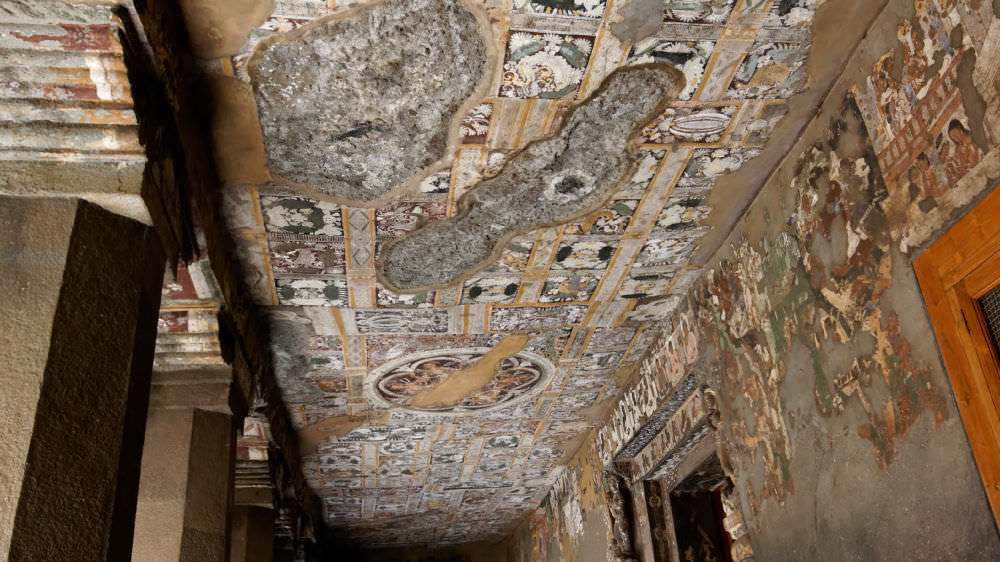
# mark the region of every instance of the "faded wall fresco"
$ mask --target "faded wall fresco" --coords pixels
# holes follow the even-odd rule
[[[608,558],[612,534],[601,473],[604,466],[596,452],[592,434],[588,444],[583,447],[566,466],[544,502],[511,536],[510,562],[551,562],[567,560],[604,560]]]
[[[718,427],[720,463],[735,485],[732,508],[741,509],[757,560],[997,559],[1000,543],[910,266],[919,251],[1000,178],[996,137],[996,64],[1000,26],[988,2],[903,0],[891,3],[800,140],[684,301],[603,427],[595,432],[586,473],[603,470],[612,460],[629,463],[637,477],[668,478],[703,427]],[[581,543],[565,513],[575,513],[580,493],[568,482],[555,490],[521,532],[564,545],[561,560],[585,559],[572,547]],[[545,560],[537,547],[518,560]],[[586,472],[572,465],[562,479],[582,476]]]

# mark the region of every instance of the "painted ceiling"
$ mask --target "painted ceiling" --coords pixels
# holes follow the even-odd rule
[[[276,0],[272,16],[256,31],[244,52],[230,60],[232,75],[253,85],[273,181],[229,193],[231,222],[254,299],[267,310],[279,383],[303,444],[305,477],[324,503],[326,524],[370,545],[443,544],[500,538],[541,503],[583,436],[596,425],[659,334],[657,322],[668,315],[700,270],[689,264],[712,210],[704,202],[717,180],[757,156],[787,109],[787,99],[805,87],[811,18],[821,0],[481,0],[443,4],[430,0],[374,3],[318,0]],[[513,225],[492,252],[465,226],[431,236],[411,234],[445,222],[497,193],[495,180],[510,176],[536,139],[561,133],[610,77],[620,77],[624,93],[593,112],[607,122],[583,122],[590,132],[571,158],[601,165],[614,159],[627,174],[612,181],[594,171],[594,204],[547,217],[544,227],[516,222],[532,208],[513,205],[503,219]],[[652,78],[615,70],[647,63],[670,65],[684,78],[666,104],[646,103],[658,113],[646,124],[621,125],[611,101],[645,116],[644,101],[626,97]],[[434,281],[412,283],[418,292],[395,293],[384,285],[383,256],[407,235],[419,251],[403,255]],[[438,245],[489,256],[475,267],[459,266],[441,281]],[[372,60],[389,61],[400,80],[380,80],[367,91],[344,87],[364,83]],[[560,175],[554,201],[587,181]],[[366,179],[354,198],[346,169],[358,168]],[[392,24],[397,41],[386,44],[374,28]],[[627,131],[609,148],[609,130]]]

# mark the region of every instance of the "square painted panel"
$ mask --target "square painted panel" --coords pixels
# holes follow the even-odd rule
[[[319,275],[342,274],[346,273],[346,259],[345,248],[342,240],[327,242],[313,242],[269,240],[270,262],[273,273],[280,275],[284,274],[293,275]]]
[[[525,99],[535,98],[554,99],[574,99],[582,82],[594,43],[593,37],[555,34],[511,30],[504,61],[502,80],[498,95],[502,97]]]
[[[559,306],[539,307],[494,307],[491,313],[490,322],[490,329],[497,332],[554,328],[577,324],[583,319],[589,307],[584,305],[563,305]]]
[[[276,285],[278,301],[281,305],[304,306],[334,306],[343,307],[348,305],[348,291],[346,279],[312,279],[276,278]]]
[[[376,209],[375,213],[376,229],[376,235],[380,237],[395,238],[412,231],[425,222],[442,218],[446,215],[446,204],[442,202],[402,202],[384,209]]]
[[[565,16],[573,16],[593,18],[599,18],[605,13],[606,0],[513,0],[513,8],[515,12],[538,13]]]
[[[567,225],[564,232],[568,234],[574,234],[578,235],[587,234],[619,235],[624,234],[639,204],[639,199],[612,200],[609,206],[586,217],[583,221]]]
[[[755,118],[747,124],[743,138],[743,143],[754,145],[761,145],[765,144],[778,124],[788,112],[789,108],[787,103],[783,101],[775,101],[767,104]]]
[[[788,98],[805,87],[807,79],[805,64],[809,51],[809,44],[779,43],[761,43],[753,46],[740,65],[726,95],[730,98],[750,99],[755,98]]]
[[[314,384],[326,393],[339,395],[346,400],[348,389],[348,380],[346,376],[329,374],[320,374],[314,377]]]
[[[412,294],[397,294],[377,284],[376,289],[376,299],[378,308],[430,308],[434,306],[435,292],[431,292]]]
[[[735,171],[760,154],[760,149],[754,148],[744,148],[735,147],[731,148],[707,148],[694,151],[682,176],[682,181],[704,179],[713,180]]]
[[[318,354],[309,356],[309,366],[313,370],[339,371],[346,367],[343,353],[327,353],[325,354]]]
[[[683,266],[697,246],[685,237],[677,238],[652,238],[648,240],[635,260],[632,266],[638,268],[672,266]]]
[[[451,171],[448,170],[439,172],[426,177],[421,183],[419,187],[419,192],[426,194],[446,194],[450,191],[451,175]]]
[[[659,170],[667,151],[663,149],[647,149],[638,151],[639,161],[637,170],[631,179],[622,186],[620,192],[637,192],[635,195],[629,194],[635,197],[641,197],[641,192],[644,192],[651,184]]]
[[[568,380],[566,384],[562,389],[566,392],[576,392],[599,391],[607,384],[609,376],[606,372],[593,373],[575,372]]]
[[[343,236],[343,230],[340,206],[334,203],[317,201],[301,197],[279,196],[261,196],[260,201],[266,229],[268,233],[282,233],[295,235],[320,236]]]
[[[477,336],[445,334],[438,335],[414,334],[412,335],[391,335],[369,336],[365,338],[365,347],[368,354],[367,364],[371,368],[377,367],[386,361],[423,350],[434,349],[477,347],[484,345]]]
[[[311,336],[308,345],[308,350],[311,352],[316,352],[343,351],[343,343],[341,338],[336,336],[327,336]]]
[[[637,43],[632,49],[627,60],[627,64],[637,64],[655,62],[670,64],[682,72],[686,80],[686,84],[677,98],[683,101],[690,100],[694,93],[702,82],[708,62],[715,47],[715,41],[680,41],[651,38]]]
[[[815,11],[823,0],[785,0],[774,3],[764,22],[764,26],[773,28],[784,27],[807,27],[812,21],[815,15]],[[752,0],[759,4],[763,4],[763,0]]]
[[[538,302],[583,302],[588,301],[596,290],[600,282],[600,277],[588,274],[578,275],[554,275],[549,277],[544,284]]]
[[[596,401],[599,394],[598,392],[585,392],[583,393],[565,393],[556,400],[553,409],[553,417],[559,417],[563,418],[576,416],[578,411],[593,405]]]
[[[498,262],[487,269],[487,271],[520,273],[524,271],[528,266],[534,245],[533,240],[515,239],[504,249]]]
[[[698,24],[721,25],[725,23],[734,6],[736,0],[666,0],[664,8],[664,21],[689,24]]]
[[[520,437],[516,435],[510,435],[508,436],[496,436],[487,438],[483,445],[485,449],[516,449],[520,443]]]
[[[708,227],[703,227],[702,223],[709,215],[712,208],[702,205],[702,200],[692,198],[679,200],[671,198],[657,217],[653,230],[661,232],[687,232],[690,238],[694,233],[691,231],[700,230],[706,231],[694,236],[698,238],[708,231]]]
[[[617,241],[607,240],[593,240],[587,239],[583,240],[566,238],[557,252],[551,267],[553,270],[562,269],[581,269],[602,270],[607,268],[617,249]]]
[[[355,317],[358,331],[362,333],[420,333],[429,332],[442,333],[448,331],[448,320],[447,311],[441,310],[400,310],[396,311],[357,311]]]
[[[619,348],[628,347],[634,338],[637,330],[634,328],[622,327],[620,328],[598,328],[594,330],[588,342],[587,351],[596,351]]]
[[[464,282],[461,303],[465,304],[476,303],[507,303],[514,302],[519,292],[521,280],[519,277],[507,276],[483,276],[470,278]]]
[[[486,142],[494,106],[490,103],[481,103],[473,108],[463,119],[459,128],[459,132],[462,144],[483,144]]]
[[[622,284],[618,292],[619,298],[628,299],[634,299],[665,295],[668,294],[673,284],[675,273],[671,272],[667,273],[643,274],[637,270],[633,270],[628,277]]]
[[[689,143],[716,143],[721,140],[738,108],[735,104],[707,108],[675,107],[667,108],[661,116],[642,131],[643,143],[658,144]]]
[[[577,368],[583,371],[605,370],[615,368],[623,357],[623,352],[619,351],[612,351],[610,352],[599,352],[585,353],[581,358]]]

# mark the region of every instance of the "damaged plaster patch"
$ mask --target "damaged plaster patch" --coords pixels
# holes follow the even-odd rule
[[[632,0],[623,4],[616,4],[618,17],[610,26],[613,35],[623,42],[636,43],[653,35],[661,28],[664,4],[662,0]]]
[[[593,96],[575,108],[555,135],[533,143],[511,157],[497,175],[485,180],[457,202],[455,217],[429,224],[387,246],[381,258],[379,270],[380,281],[395,292],[416,292],[451,284],[485,267],[499,257],[499,251],[518,233],[542,226],[566,222],[599,208],[637,168],[638,137],[643,126],[664,110],[665,105],[685,83],[679,72],[667,65],[653,64],[621,69],[612,74]]]
[[[396,0],[365,6],[315,21],[293,32],[260,42],[247,66],[255,91],[270,169],[278,182],[314,190],[347,204],[376,207],[388,200],[389,191],[414,188],[424,175],[447,164],[450,146],[457,146],[458,122],[478,101],[485,89],[493,55],[483,38],[488,26],[462,2],[439,0]]]

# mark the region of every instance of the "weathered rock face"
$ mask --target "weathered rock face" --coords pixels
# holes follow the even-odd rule
[[[610,76],[597,93],[575,109],[556,136],[532,144],[513,157],[498,175],[483,182],[459,201],[455,217],[430,224],[386,248],[380,271],[383,283],[399,291],[418,291],[449,284],[486,266],[499,248],[518,232],[569,220],[600,205],[635,171],[637,147],[635,139],[642,127],[662,111],[666,103],[683,85],[683,77],[670,66],[655,64],[621,70]]]
[[[345,203],[369,206],[396,188],[404,188],[447,156],[452,119],[482,83],[488,65],[488,55],[477,18],[459,2],[440,0],[395,0],[324,19],[258,47],[248,64],[257,100],[270,169],[279,179],[313,189]]]

